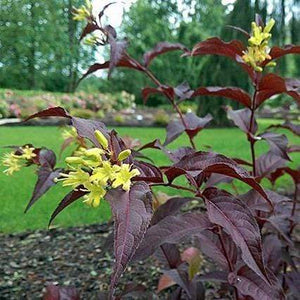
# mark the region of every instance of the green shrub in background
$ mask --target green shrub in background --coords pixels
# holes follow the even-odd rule
[[[168,114],[164,110],[160,110],[156,112],[153,117],[154,119],[154,123],[157,125],[161,126],[165,126],[169,123],[170,119]]]

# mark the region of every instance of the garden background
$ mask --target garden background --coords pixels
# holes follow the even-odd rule
[[[75,116],[103,120],[111,126],[121,126],[116,129],[122,136],[129,135],[139,139],[142,144],[156,138],[164,139],[165,135],[164,130],[159,126],[165,126],[172,117],[163,97],[153,96],[144,107],[140,88],[150,83],[142,75],[126,70],[116,70],[108,81],[105,71],[84,80],[77,86],[78,79],[95,59],[101,62],[109,55],[105,52],[98,52],[93,48],[77,43],[82,25],[72,19],[72,6],[78,7],[84,1],[74,0],[0,0],[0,116],[5,126],[0,126],[0,153],[8,152],[3,146],[12,145],[21,145],[30,142],[37,146],[46,146],[59,152],[58,140],[62,142],[62,129],[58,126],[8,126],[7,123],[18,125],[21,119],[37,111],[51,106],[62,105]],[[144,52],[150,49],[159,41],[181,42],[190,48],[197,42],[206,38],[219,35],[226,41],[243,36],[226,25],[236,25],[250,31],[249,25],[254,18],[255,12],[260,13],[264,20],[271,15],[276,21],[272,39],[273,44],[299,44],[300,4],[298,0],[233,1],[205,0],[201,1],[185,0],[139,0],[125,2],[125,10],[122,24],[118,30],[121,37],[128,37],[131,42],[128,52],[139,59]],[[0,176],[1,190],[0,232],[19,232],[31,229],[46,228],[50,213],[65,193],[61,187],[55,187],[24,217],[23,211],[32,191],[35,181],[35,176],[29,168],[15,175],[13,181],[1,172]],[[162,82],[171,78],[171,85],[180,82],[186,77],[192,87],[203,85],[229,85],[247,88],[251,86],[242,72],[225,58],[207,56],[200,59],[178,59],[178,53],[170,53],[156,59],[152,66],[154,73],[159,74]],[[212,127],[198,136],[195,142],[204,149],[211,148],[215,151],[230,156],[238,156],[248,159],[250,154],[247,148],[242,146],[244,137],[236,128],[223,129],[232,125],[228,122],[222,106],[230,103],[235,109],[239,106],[221,98],[205,100],[205,96],[195,100],[187,101],[182,108],[184,112],[195,111],[201,116],[211,113],[214,118]],[[78,202],[62,213],[55,222],[55,226],[69,226],[107,221],[110,215],[108,205],[95,209],[88,208]],[[260,112],[262,118],[258,121],[264,129],[275,120],[281,124],[286,117],[299,122],[299,110],[295,103],[286,96],[277,96],[266,104]],[[300,77],[300,59],[297,55],[284,58],[277,65],[274,73],[283,74],[287,77]],[[116,23],[121,20],[122,11],[112,6],[107,9],[107,14],[116,18]],[[291,184],[286,177],[278,183],[278,188],[289,191]],[[149,149],[160,166],[166,164],[165,157]],[[299,143],[299,139],[285,131],[293,145]],[[183,136],[171,146],[173,147],[186,144]],[[299,165],[299,158],[295,155],[291,155],[294,159],[293,166]],[[106,1],[95,0],[96,6],[103,6]],[[265,150],[268,145],[263,145],[259,152]],[[243,190],[242,184],[236,188]],[[281,109],[273,109],[279,105]],[[68,154],[68,150],[61,159]],[[139,126],[148,126],[146,129]],[[168,193],[166,189],[161,190]]]

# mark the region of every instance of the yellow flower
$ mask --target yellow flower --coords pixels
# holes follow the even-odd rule
[[[96,185],[89,183],[88,182],[85,186],[87,190],[90,193],[84,196],[84,200],[83,202],[90,206],[94,207],[98,207],[100,204],[101,199],[105,196],[106,192],[106,190],[100,185]]]
[[[98,130],[97,129],[94,133],[97,140],[102,147],[106,150],[108,149],[108,141],[104,135]]]
[[[105,152],[101,149],[97,148],[92,148],[90,149],[86,149],[84,152],[84,157],[82,157],[83,161],[83,164],[88,167],[97,167],[102,164],[102,156],[104,153]]]
[[[103,161],[102,166],[94,169],[93,172],[93,173],[90,178],[90,181],[93,182],[103,185],[106,185],[109,179],[110,180],[114,180],[117,172],[122,168],[117,165],[110,165],[112,164],[108,161]]]
[[[34,157],[36,157],[36,154],[32,152],[36,149],[32,147],[29,147],[27,144],[26,146],[22,148],[23,155],[22,153],[21,157],[27,160],[29,160],[33,158]]]
[[[84,21],[85,19],[89,19],[92,15],[92,5],[91,1],[87,0],[86,1],[85,5],[83,5],[79,8],[73,8],[73,20],[80,21]]]
[[[84,185],[89,182],[89,177],[90,177],[89,173],[86,172],[80,169],[77,169],[79,170],[69,172],[68,174],[62,173],[60,173],[60,176],[64,178],[56,179],[56,181],[63,181],[63,186],[71,186],[74,188],[78,187],[80,185]]]
[[[73,154],[75,157],[79,157],[84,156],[86,150],[87,149],[83,147],[79,147],[76,151],[75,150]]]
[[[76,131],[75,126],[74,128],[73,126],[69,128],[64,130],[62,133],[62,137],[65,139],[67,139],[71,138],[76,139],[78,135],[77,134],[77,129]]]
[[[126,149],[128,150],[125,150],[119,153],[118,158],[119,161],[122,161],[128,158],[131,154],[131,150],[130,149]]]
[[[20,161],[21,156],[17,156],[12,152],[10,153],[6,153],[3,158],[2,163],[5,167],[9,167],[7,169],[2,172],[7,175],[12,175],[14,172],[19,171],[22,166],[21,159]]]
[[[116,173],[115,178],[115,179],[112,184],[112,187],[115,188],[119,186],[122,186],[123,190],[128,191],[130,190],[131,178],[132,178],[141,174],[140,173],[139,170],[135,169],[134,169],[130,171],[130,165],[128,164],[123,164],[120,168],[119,172]]]
[[[254,22],[252,22],[252,36],[248,39],[249,45],[246,51],[244,51],[243,60],[248,64],[252,66],[256,71],[260,72],[264,69],[259,65],[266,60],[271,58],[269,51],[268,42],[271,37],[270,32],[275,23],[274,19],[271,19],[263,29]]]

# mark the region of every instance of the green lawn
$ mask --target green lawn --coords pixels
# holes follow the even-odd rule
[[[28,200],[29,200],[36,180],[33,167],[23,169],[12,177],[8,177],[0,172],[0,199],[1,203],[0,218],[0,232],[17,232],[31,229],[46,228],[51,213],[59,202],[69,190],[60,186],[56,186],[36,203],[25,216],[23,212]],[[248,144],[245,140],[244,134],[234,127],[229,129],[207,129],[200,133],[196,139],[196,143],[199,149],[206,150],[209,146],[215,151],[233,157],[238,157],[250,160],[250,156]],[[48,147],[58,153],[62,141],[61,134],[61,129],[56,127],[0,127],[0,147],[7,145],[21,145],[27,143],[32,143],[35,147],[44,146]],[[81,201],[77,202],[65,210],[54,222],[55,226],[71,226],[105,221],[110,217],[109,206],[105,203],[96,209],[86,207]],[[120,135],[129,135],[140,139],[143,144],[157,138],[164,139],[165,135],[165,130],[158,128],[116,128]],[[166,165],[168,161],[163,154],[155,150],[146,150],[145,153],[152,157],[159,165]],[[186,145],[187,141],[186,137],[181,137],[172,144],[170,148]],[[287,177],[278,183],[285,189],[291,188],[291,183]],[[292,144],[298,144],[300,139],[286,131],[281,131],[287,134]],[[257,154],[261,153],[267,149],[267,144],[263,143],[257,143]],[[291,156],[294,160],[292,165],[299,166],[300,159],[299,155],[295,154]],[[237,182],[237,186],[239,190],[243,191],[247,190],[247,186],[241,183]],[[163,191],[173,194],[179,194],[179,192],[163,189]],[[269,121],[260,122],[262,128],[268,125]],[[0,148],[0,155],[8,150]],[[62,162],[63,158],[59,161]]]

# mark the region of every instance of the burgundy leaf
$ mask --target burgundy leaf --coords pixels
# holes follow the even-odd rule
[[[237,249],[230,236],[223,231],[221,233],[222,239],[222,243],[219,236],[211,231],[206,230],[197,235],[197,241],[196,245],[200,248],[203,253],[210,258],[215,262],[223,269],[228,271],[230,270],[227,259],[227,257],[234,268],[237,260]]]
[[[271,97],[278,94],[285,93],[292,97],[299,103],[300,103],[300,95],[299,91],[300,81],[293,80],[289,79],[285,79],[275,74],[268,74],[263,77],[259,83],[257,88],[256,101],[256,107],[258,107],[265,101]]]
[[[155,149],[162,149],[162,146],[159,139],[155,139],[155,140],[144,145],[140,148],[137,150],[139,151],[150,148]]]
[[[273,60],[279,58],[288,54],[299,54],[300,52],[300,46],[296,45],[287,45],[283,48],[281,48],[276,46],[272,47],[269,54],[271,57],[271,59],[267,60],[264,61],[262,65],[263,66],[264,66]]]
[[[217,185],[221,183],[231,183],[233,180],[234,179],[227,176],[220,174],[213,174],[215,173],[211,174],[206,182],[205,181],[206,187],[209,187]]]
[[[150,182],[159,183],[163,182],[163,176],[161,171],[160,170],[160,169],[153,165],[146,162],[140,161],[135,161],[134,163],[134,167],[135,167],[140,171],[140,175],[139,175],[136,177],[135,178],[136,181],[141,181]]]
[[[287,137],[285,135],[281,134],[274,133],[268,132],[266,132],[262,134],[261,133],[260,137],[267,141],[270,147],[270,151],[275,154],[284,159],[289,160],[290,160],[289,156],[287,155],[288,141]]]
[[[236,245],[240,248],[243,261],[258,275],[265,281],[269,282],[268,276],[263,261],[262,252],[262,248],[260,232],[257,222],[251,212],[245,204],[238,199],[226,192],[213,188],[208,188],[203,193],[206,199],[207,209],[210,221],[219,225],[222,226],[231,237]]]
[[[54,185],[56,184],[54,180],[54,179],[58,177],[60,172],[61,172],[61,169],[51,170],[53,169],[46,166],[41,166],[38,171],[38,179],[36,184],[31,198],[25,210],[25,214],[31,206],[42,196]]]
[[[174,88],[174,91],[176,95],[179,99],[179,101],[182,101],[191,98],[194,92],[191,88],[188,82],[184,82]]]
[[[276,125],[272,125],[267,128],[267,129],[272,128],[284,128],[289,130],[293,133],[298,136],[300,136],[300,125],[291,123],[290,121],[286,121],[285,123]]]
[[[155,253],[155,258],[157,259],[163,264],[164,268],[170,269],[175,268],[177,268],[182,262],[180,253],[176,245],[166,243],[159,247]]]
[[[135,256],[135,260],[141,260],[148,257],[153,254],[158,247],[166,243],[177,243],[183,240],[190,238],[194,235],[198,234],[202,231],[206,229],[211,227],[212,225],[208,220],[206,214],[190,213],[185,213],[187,214],[176,216],[168,216],[163,219],[155,225],[150,227],[147,231],[145,237],[137,251]]]
[[[187,198],[175,197],[173,198],[169,198],[167,202],[159,206],[155,212],[154,213],[151,221],[151,225],[154,225],[166,217],[178,213],[183,206],[193,200],[195,200],[195,198]]]
[[[256,190],[272,205],[263,189],[247,171],[239,166],[232,160],[220,154],[217,154],[213,152],[200,152],[202,151],[183,157],[182,160],[172,166],[165,171],[166,176],[170,182],[180,175],[186,174],[193,177],[203,174],[204,176],[208,176],[213,173],[222,174],[239,180],[244,182],[249,185]]]
[[[118,37],[117,36],[117,33],[115,29],[111,25],[107,25],[105,26],[104,26],[103,30],[108,34],[112,36],[114,38]]]
[[[243,53],[246,49],[244,45],[239,41],[235,40],[228,42],[223,41],[217,37],[213,37],[199,43],[195,45],[190,54],[191,56],[204,55],[219,55],[228,57],[232,59],[242,66],[242,67],[250,76],[253,81],[255,77],[255,73],[252,67],[251,67],[242,60]]]
[[[80,37],[80,39],[81,41],[84,37],[98,29],[99,29],[99,27],[96,23],[92,22],[94,23],[89,22],[84,29]]]
[[[77,200],[82,197],[87,193],[85,192],[80,190],[79,187],[75,190],[73,190],[66,195],[56,208],[54,212],[52,213],[48,226],[50,226],[53,221],[58,214],[64,209],[68,206],[70,205]]]
[[[198,276],[199,280],[203,281],[216,282],[220,282],[227,283],[227,278],[228,272],[220,271],[211,271],[211,272]]]
[[[60,286],[52,285],[53,284],[49,285],[46,288],[45,294],[43,296],[43,300],[78,300],[80,299],[80,295],[78,291],[77,291],[75,287]]]
[[[116,67],[123,67],[133,69],[140,71],[143,71],[143,67],[139,64],[131,59],[125,56],[124,56],[117,62]],[[93,64],[88,70],[80,79],[79,82],[81,81],[89,75],[99,70],[108,69],[110,65],[110,61],[107,61],[103,63],[102,64],[98,63]]]
[[[157,56],[168,52],[177,50],[188,51],[188,49],[183,45],[179,43],[160,42],[151,50],[145,53],[143,57],[144,65],[146,67],[148,67],[153,59],[157,57]]]
[[[229,118],[233,121],[236,126],[246,133],[249,133],[250,131],[251,110],[247,108],[238,110],[233,110],[230,108],[228,108],[226,109],[228,117]],[[254,125],[252,128],[251,133],[254,134],[255,134],[258,128],[258,126],[256,121],[254,118]]]
[[[130,261],[136,250],[142,241],[147,228],[150,222],[152,214],[152,198],[150,190],[147,184],[143,182],[137,182],[131,187],[130,191],[126,192],[121,189],[113,189],[108,192],[106,198],[110,203],[115,222],[115,238],[114,249],[115,261],[113,273],[111,281],[111,294],[112,294],[121,275]]]
[[[27,118],[26,118],[24,122],[25,122],[31,119],[36,118],[53,117],[60,117],[71,118],[71,117],[65,109],[61,107],[53,107],[41,111],[32,115]]]
[[[125,144],[121,138],[120,138],[115,130],[112,130],[109,134],[109,147],[111,154],[111,159],[115,161],[116,163],[118,160],[118,155],[124,150],[126,150],[126,148]],[[125,158],[124,162],[130,164],[132,163],[132,155],[130,155],[126,160]]]
[[[158,87],[147,87],[142,90],[142,95],[144,102],[145,105],[150,95],[155,94],[161,94],[167,97],[168,99],[173,100],[175,96],[175,92],[174,88],[164,85],[162,85]]]
[[[201,87],[195,90],[195,91],[192,96],[192,97],[201,96],[219,96],[228,98],[238,102],[249,108],[251,107],[251,98],[249,94],[243,90],[239,88],[233,87],[221,87],[215,86],[217,87]]]
[[[281,158],[281,157],[269,151],[269,152],[266,153],[262,155],[255,161],[256,167],[256,174],[260,179],[265,177],[273,172],[277,169],[285,166],[287,162],[288,161]]]
[[[261,16],[257,13],[255,15],[255,23],[259,26],[261,26],[264,30],[265,25]]]
[[[281,300],[285,298],[276,283],[272,284],[272,285],[264,281],[252,270],[248,266],[243,266],[238,270],[237,274],[230,273],[228,277],[229,283],[235,286],[243,295],[252,297],[254,299],[272,300],[276,299]],[[268,272],[269,278],[270,276],[270,272]]]
[[[185,127],[184,126],[180,120],[174,120],[169,123],[166,129],[167,133],[166,139],[163,145],[165,146],[169,144],[177,138],[185,131]]]

